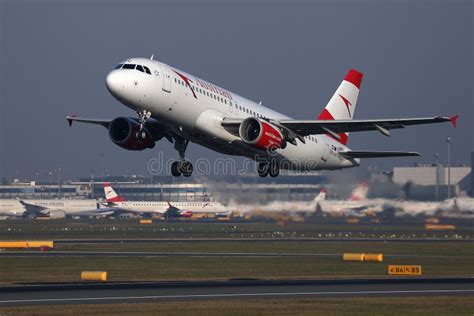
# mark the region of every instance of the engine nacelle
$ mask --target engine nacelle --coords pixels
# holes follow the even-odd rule
[[[124,117],[118,117],[113,120],[110,124],[108,130],[110,139],[117,145],[125,149],[129,150],[133,150],[140,151],[148,148],[152,148],[155,146],[155,142],[152,137],[151,133],[145,127],[143,130],[146,135],[144,139],[138,138],[137,139],[136,135],[140,128],[140,124],[136,121],[130,118]]]
[[[193,212],[188,210],[189,211],[184,211],[180,212],[180,217],[185,218],[191,218],[193,216]]]
[[[65,211],[59,210],[50,210],[52,211],[48,211],[48,218],[53,219],[63,219],[67,216],[66,215]]]
[[[250,117],[243,120],[239,128],[239,134],[242,140],[246,143],[263,150],[285,148],[286,146],[286,142],[282,133],[277,127],[270,123],[266,121],[254,117]]]

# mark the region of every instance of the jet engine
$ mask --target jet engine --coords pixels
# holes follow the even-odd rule
[[[110,124],[108,130],[110,139],[117,145],[125,149],[130,150],[140,151],[149,148],[153,148],[155,145],[155,141],[149,131],[145,126],[143,130],[145,137],[138,137],[136,136],[140,129],[140,124],[136,121],[131,118],[123,117],[118,117],[113,120]]]
[[[282,133],[279,128],[272,124],[264,120],[254,117],[249,117],[242,121],[239,128],[239,134],[242,140],[246,143],[263,150],[272,149],[272,150],[286,147],[286,142]]]
[[[52,211],[47,211],[47,217],[50,219],[64,219],[66,217],[66,213],[64,211],[60,210],[50,210]]]

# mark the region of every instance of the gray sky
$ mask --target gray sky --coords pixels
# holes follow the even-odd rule
[[[212,82],[296,118],[309,119],[316,117],[329,99],[349,68],[356,68],[365,74],[355,118],[389,118],[460,114],[459,125],[455,130],[447,124],[416,127],[395,131],[390,139],[375,133],[353,133],[349,139],[349,146],[354,149],[395,150],[417,150],[425,156],[418,159],[392,159],[366,160],[362,166],[377,165],[382,168],[432,161],[435,152],[440,152],[441,161],[446,161],[445,136],[454,138],[454,163],[466,163],[473,148],[473,1],[290,1],[276,2],[214,1],[173,1],[165,2],[121,1],[90,2],[84,1],[0,1],[0,177],[26,177],[61,166],[66,178],[89,174],[90,168],[100,168],[100,153],[104,153],[104,160],[111,174],[121,174],[125,171],[145,174],[147,160],[162,150],[166,158],[177,156],[172,146],[165,141],[158,143],[155,149],[142,152],[127,152],[111,143],[104,128],[93,126],[67,126],[64,116],[73,113],[81,116],[107,118],[135,114],[115,101],[104,86],[106,73],[120,61],[128,57],[148,57],[154,53],[155,58]],[[195,145],[190,145],[187,156],[192,160],[205,156],[213,158],[222,156]]]

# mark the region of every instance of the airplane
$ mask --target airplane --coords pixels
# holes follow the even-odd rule
[[[332,170],[359,166],[362,158],[420,156],[418,152],[354,150],[347,147],[349,132],[377,131],[386,136],[390,136],[390,130],[403,128],[413,125],[449,122],[456,127],[457,116],[396,119],[377,119],[359,120],[353,119],[363,76],[361,72],[353,69],[349,70],[334,94],[316,120],[296,120],[227,90],[195,76],[156,60],[152,58],[129,58],[119,63],[106,77],[106,87],[113,97],[127,107],[137,112],[138,117],[118,117],[114,119],[99,119],[81,118],[74,115],[65,117],[71,126],[74,121],[99,125],[108,129],[109,136],[113,143],[127,150],[139,151],[154,147],[156,142],[164,138],[173,143],[180,158],[171,164],[171,174],[176,177],[182,175],[189,178],[193,172],[193,164],[184,157],[189,142],[193,142],[223,154],[248,157],[258,163],[257,173],[262,177],[279,175],[280,169],[301,171]]]
[[[78,199],[70,199],[47,200],[43,199],[31,200],[24,200],[20,199],[19,201],[28,212],[36,217],[47,217],[53,219],[59,219],[67,217],[105,217],[114,215],[117,211],[114,209],[101,206],[96,200]]]
[[[27,211],[25,207],[16,199],[0,199],[0,217],[18,217],[16,218],[23,217],[21,218],[28,216]]]
[[[295,213],[311,213],[315,211],[317,207],[319,202],[326,200],[326,189],[322,188],[312,201],[273,201],[265,204],[259,203],[241,203],[233,201],[230,204],[228,208],[231,209],[236,210],[240,213],[249,213],[272,212]]]
[[[168,201],[128,201],[117,193],[107,181],[104,185],[105,200],[108,207],[119,210],[123,212],[137,213],[141,215],[145,215],[149,216],[154,215],[163,215],[165,218],[176,217],[188,218],[193,216],[193,214],[204,213],[210,213],[223,215],[230,215],[230,211],[226,210],[226,207],[217,202],[202,201],[174,202],[172,204]]]
[[[324,213],[336,216],[362,216],[383,211],[383,208],[386,203],[386,199],[367,199],[368,188],[368,184],[364,182],[354,188],[351,193],[348,199],[344,200],[326,200],[326,199],[319,201],[317,207]]]

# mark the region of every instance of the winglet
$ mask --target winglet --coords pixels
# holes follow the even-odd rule
[[[451,116],[450,119],[451,123],[453,126],[454,127],[458,126],[457,125],[457,123],[458,115],[453,115],[455,116]]]
[[[69,115],[71,116],[67,116],[66,118],[68,122],[70,127],[71,127],[74,120],[74,117],[77,115]]]

